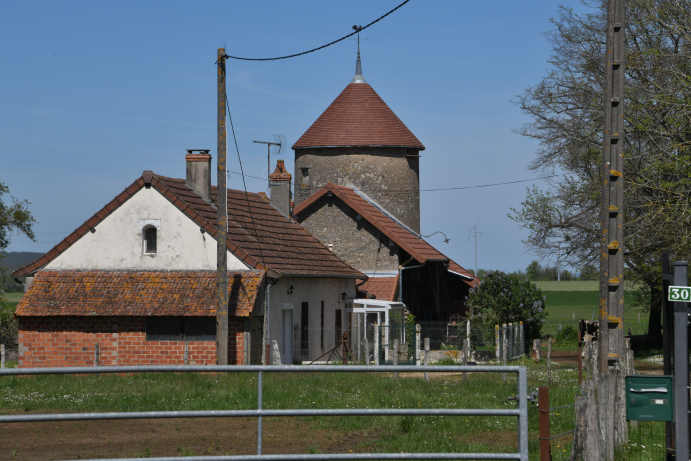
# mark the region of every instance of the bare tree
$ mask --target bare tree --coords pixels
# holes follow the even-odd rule
[[[627,5],[627,25],[625,127],[626,133],[624,183],[625,261],[628,279],[648,287],[643,296],[650,298],[652,311],[649,333],[654,336],[660,335],[660,251],[667,250],[676,255],[687,255],[691,246],[691,125],[691,55],[691,0],[628,0]],[[558,254],[564,263],[581,267],[598,262],[600,238],[600,192],[602,177],[602,109],[604,93],[605,2],[585,0],[591,11],[584,15],[575,14],[571,9],[560,7],[552,30],[545,34],[553,49],[548,72],[537,85],[519,95],[516,103],[533,120],[516,132],[540,141],[540,146],[528,168],[546,175],[553,175],[546,190],[529,189],[521,208],[512,210],[511,218],[530,231],[526,245],[543,257]]]

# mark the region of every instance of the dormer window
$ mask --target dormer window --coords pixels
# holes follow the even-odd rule
[[[139,229],[141,233],[141,242],[143,255],[148,256],[154,256],[157,254],[158,240],[158,231],[161,225],[160,219],[139,219]]]
[[[152,226],[144,229],[144,253],[149,254],[155,254],[157,250],[157,229]]]

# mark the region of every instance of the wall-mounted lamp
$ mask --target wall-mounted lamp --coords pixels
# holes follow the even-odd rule
[[[294,287],[291,285],[290,285],[287,291],[288,296],[289,295],[292,295],[294,291]]]
[[[343,292],[340,296],[342,301],[345,301],[347,297],[347,293],[345,292]]]

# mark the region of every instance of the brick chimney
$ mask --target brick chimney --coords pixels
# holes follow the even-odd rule
[[[284,164],[284,160],[278,159],[275,171],[269,176],[270,182],[270,202],[275,208],[286,216],[290,217],[291,213],[290,207],[291,197],[290,190],[292,176],[287,171]]]
[[[209,150],[188,149],[185,157],[186,161],[186,183],[208,202],[211,203],[211,161],[212,157],[209,153]]]

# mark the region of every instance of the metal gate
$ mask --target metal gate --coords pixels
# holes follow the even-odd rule
[[[446,460],[465,460],[510,459],[528,461],[528,431],[527,372],[525,366],[489,366],[485,367],[469,366],[335,366],[325,365],[304,367],[296,366],[229,365],[225,366],[133,366],[0,369],[0,376],[59,374],[71,374],[169,372],[181,373],[186,372],[208,373],[249,372],[258,374],[257,384],[258,408],[254,410],[167,411],[88,413],[0,415],[0,423],[20,422],[134,419],[235,417],[258,417],[257,438],[257,455],[172,457],[148,458],[157,461],[173,461],[183,459],[198,461],[252,461],[269,460],[273,461],[304,460],[419,460],[423,459]],[[404,416],[411,415],[434,416],[503,416],[516,417],[518,421],[517,441],[518,453],[351,453],[329,454],[280,454],[262,455],[263,426],[262,417],[267,416],[353,416],[368,415]],[[398,372],[489,373],[517,373],[517,409],[395,409],[389,408],[373,409],[369,408],[327,409],[291,409],[271,410],[263,409],[263,372],[313,373],[318,372],[345,372],[364,373],[381,372],[390,373],[394,370]],[[119,458],[120,461],[135,461],[130,458]]]

